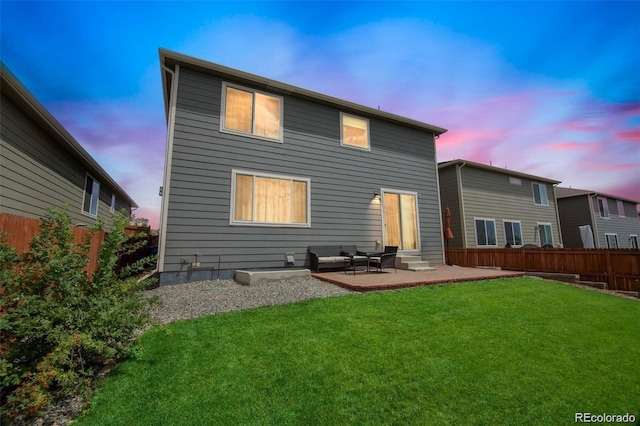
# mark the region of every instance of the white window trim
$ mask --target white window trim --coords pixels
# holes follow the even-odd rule
[[[630,234],[629,237],[629,248],[639,248],[638,244],[639,243],[637,234]],[[636,242],[635,247],[634,246],[631,241],[635,241]]]
[[[311,228],[311,179],[307,178],[295,176],[274,174],[248,170],[232,169],[231,185],[230,208],[229,224],[232,226],[248,226],[271,227],[284,227],[307,228]],[[260,177],[298,181],[304,181],[307,185],[307,223],[282,223],[238,221],[234,221],[235,213],[236,176],[239,175],[250,175],[254,177]]]
[[[97,218],[99,213],[100,195],[100,186],[101,186],[100,182],[96,179],[90,174],[86,173],[83,187],[82,188],[83,195],[81,207],[81,214],[94,218]],[[91,214],[92,207],[93,193],[92,191],[92,200],[90,201],[89,212],[84,211],[85,199],[87,195],[86,190],[87,178],[92,178],[94,185],[97,184],[97,193],[95,209],[97,214]]]
[[[514,244],[510,247],[520,247],[524,244],[524,240],[523,229],[521,221],[517,220],[503,219],[503,232],[507,222],[512,223],[516,223],[520,224],[521,239],[523,243],[523,244],[518,245]],[[506,230],[504,235],[505,245],[510,242],[508,240],[507,242],[507,237]]]
[[[371,151],[370,134],[370,123],[369,119],[359,116],[342,112],[340,112],[340,140],[341,146],[348,148],[355,149],[362,151]],[[366,132],[367,136],[367,147],[365,148],[357,146],[350,144],[346,144],[344,141],[344,131],[343,118],[345,116],[365,121],[367,130]]]
[[[283,132],[284,110],[284,97],[271,93],[223,81],[222,84],[221,100],[220,123],[220,132],[258,139],[276,142],[283,143]],[[226,97],[227,87],[254,93],[253,112],[255,118],[255,94],[257,93],[280,99],[280,115],[279,136],[277,139],[255,134],[255,129],[252,129],[252,133],[225,128],[226,110]],[[255,125],[255,120],[253,120],[252,127]]]
[[[614,236],[615,237],[616,245],[615,249],[619,249],[620,248],[619,241],[617,233],[605,233],[605,240],[607,247],[607,248],[611,249],[612,247],[609,246],[609,241],[608,237],[610,236]]]
[[[532,193],[533,197],[534,205],[539,206],[549,206],[549,195],[547,189],[546,184],[538,182],[532,182]],[[545,195],[546,200],[542,200],[542,195],[541,198],[541,203],[537,203],[535,199],[535,195],[534,186],[537,185],[540,187],[544,187]],[[542,201],[547,201],[545,202]]]
[[[618,211],[618,216],[622,218],[626,217],[625,211],[624,208],[624,202],[621,200],[616,200],[617,207]]]
[[[553,233],[553,227],[551,223],[543,223],[539,222],[538,221],[536,230],[538,239],[540,237],[539,228],[543,226],[549,226],[551,233],[551,242],[546,242],[543,244],[541,240],[539,242],[540,246],[544,245],[545,244],[550,244],[553,246],[555,246],[554,238]]]
[[[474,217],[474,235],[476,242],[476,247],[479,248],[497,248],[498,246],[498,231],[496,225],[496,221],[494,218]],[[494,245],[488,244],[479,245],[478,236],[476,225],[476,220],[490,221],[494,223],[494,228],[496,240],[496,242]],[[485,235],[486,233],[486,222],[485,224]]]
[[[608,206],[608,199],[605,197],[597,197],[596,200],[597,205],[599,214],[600,214],[600,218],[605,219],[610,219],[610,212]],[[606,216],[605,216],[600,208],[600,201],[602,201],[606,211]]]

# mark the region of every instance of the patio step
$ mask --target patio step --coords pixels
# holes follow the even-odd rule
[[[429,261],[423,261],[421,256],[397,256],[396,259],[396,268],[413,271],[433,271],[437,269],[430,266]]]

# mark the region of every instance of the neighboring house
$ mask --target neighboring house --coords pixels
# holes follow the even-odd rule
[[[517,247],[528,245],[562,247],[555,191],[559,181],[459,159],[438,164],[442,212],[448,207],[451,213],[451,229],[454,237],[449,243],[450,248],[501,248],[506,246]]]
[[[445,129],[162,49],[160,57],[168,131],[161,222],[159,257],[160,284],[177,283],[206,278],[229,278],[239,269],[299,267],[309,267],[308,245],[356,244],[359,250],[370,251],[385,245],[399,246],[400,253],[421,255],[426,262],[443,263],[442,223],[439,210],[435,140]]]
[[[640,236],[640,221],[638,215],[637,206],[640,202],[620,197],[588,190],[558,187],[557,191],[559,215],[561,220],[563,239],[566,247],[573,248],[584,248],[579,226],[590,226],[593,237],[595,248],[637,248]]]
[[[0,212],[31,218],[42,218],[49,207],[67,205],[73,225],[88,226],[99,218],[104,219],[107,229],[111,224],[111,216],[122,209],[129,213],[136,205],[131,198],[80,145],[11,72],[4,64],[0,63],[1,86],[0,155]]]

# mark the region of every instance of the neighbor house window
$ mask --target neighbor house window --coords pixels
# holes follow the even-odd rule
[[[115,194],[112,194],[111,199],[110,208],[110,212],[113,213],[115,212],[116,206],[116,198]]]
[[[608,203],[607,199],[602,197],[598,197],[597,199],[597,203],[600,215],[600,217],[609,219],[609,213]]]
[[[548,201],[546,184],[538,183],[532,183],[534,200],[534,205],[541,205],[548,206]]]
[[[630,244],[630,248],[637,249],[639,248],[638,241],[638,236],[636,235],[631,234],[629,237]]]
[[[621,217],[625,217],[624,204],[625,203],[621,200],[617,200],[617,204],[618,216]]]
[[[85,181],[85,187],[83,203],[83,207],[82,211],[92,216],[97,216],[99,199],[100,185],[97,181],[87,174]]]
[[[521,223],[516,221],[504,221],[504,225],[505,237],[506,243],[512,246],[521,246],[523,243],[522,232],[521,227]]]
[[[300,178],[234,170],[232,174],[232,180],[231,225],[276,225],[310,227],[310,180],[306,178]]]
[[[476,218],[475,222],[477,245],[480,246],[497,246],[497,240],[496,233],[495,220],[491,219],[480,219]]]
[[[509,178],[509,183],[515,185],[521,185],[522,183],[520,178],[510,177]]]
[[[221,130],[233,133],[238,133],[255,137],[282,141],[282,121],[283,101],[282,97],[269,94],[255,90],[223,83],[222,109],[223,113],[221,124]]]
[[[607,248],[611,249],[615,249],[619,248],[617,234],[611,233],[606,233],[605,235],[607,246]]]
[[[537,224],[538,228],[538,235],[540,239],[540,246],[548,245],[553,246],[553,242],[552,229],[551,224]]]
[[[342,113],[341,114],[341,145],[346,146],[353,147],[366,150],[370,150],[369,131],[369,121],[366,119]]]

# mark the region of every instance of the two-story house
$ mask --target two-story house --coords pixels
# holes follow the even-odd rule
[[[110,228],[112,216],[123,209],[128,213],[137,205],[132,199],[115,181],[83,148],[69,133],[13,74],[4,64],[0,63],[1,88],[0,153],[0,213],[37,219],[44,217],[48,208],[67,206],[74,225],[88,226],[98,219],[103,219],[106,227]],[[3,231],[13,233],[21,230],[7,229]]]
[[[524,245],[535,245],[541,247],[562,247],[563,242],[560,230],[555,192],[555,187],[559,181],[465,160],[458,159],[438,164],[442,210],[449,208],[451,215],[451,228],[454,238],[449,241],[450,248],[479,248],[520,247]]]
[[[446,131],[442,128],[177,53],[159,49],[168,130],[164,179],[158,266],[161,285],[212,278],[231,278],[238,269],[309,267],[308,246],[327,244],[352,244],[363,250],[372,250],[387,245],[398,246],[400,253],[422,256],[425,261],[443,264],[442,224],[439,208],[435,138]]]
[[[640,202],[594,191],[570,188],[557,187],[558,207],[562,230],[563,239],[566,247],[575,248],[589,247],[591,239],[584,239],[585,232],[591,233],[594,248],[639,248],[640,222],[638,215],[637,206]]]

